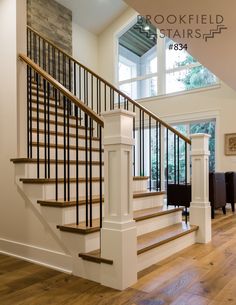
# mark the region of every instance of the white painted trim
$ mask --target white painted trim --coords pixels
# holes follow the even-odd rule
[[[130,19],[125,23],[114,33],[113,38],[113,44],[114,48],[113,51],[114,55],[113,68],[113,76],[114,84],[116,84],[117,88],[119,88],[119,84],[118,80],[119,80],[118,72],[119,54],[119,43],[118,38],[123,35],[126,31],[136,23],[138,14],[136,13],[134,13]]]
[[[166,94],[161,94],[156,96],[139,99],[135,100],[139,103],[144,103],[158,100],[170,98],[173,98],[177,96],[180,96],[184,95],[193,94],[204,92],[206,91],[220,89],[221,87],[221,82],[218,82],[220,83],[210,86],[204,87],[202,88],[185,90],[177,92]]]
[[[72,274],[72,257],[63,253],[43,248],[14,241],[0,238],[0,253],[15,257],[26,261],[44,266],[53,269],[57,270],[62,272]]]

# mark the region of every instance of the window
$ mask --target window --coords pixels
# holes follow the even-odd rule
[[[216,76],[203,66],[185,50],[177,51],[169,48],[170,44],[175,44],[172,40],[168,38],[158,39],[157,42],[152,40],[152,36],[148,35],[149,31],[156,34],[156,29],[149,24],[149,30],[141,32],[134,26],[119,38],[119,89],[134,99],[146,98],[150,97],[206,87],[214,85],[219,82]]]
[[[210,157],[209,158],[209,171],[214,173],[215,169],[215,120],[211,120],[209,121],[192,122],[185,124],[177,124],[173,126],[173,127],[184,135],[188,137],[192,134],[201,133],[205,133],[211,135],[209,142]],[[185,158],[185,146],[182,140],[180,143],[180,182],[184,181],[185,175],[185,168],[184,164]],[[169,181],[172,182],[174,181],[174,153],[170,154],[168,161],[169,171]],[[172,152],[174,151],[174,136],[168,138],[169,146],[169,151]],[[190,161],[190,153],[188,150],[188,158]]]

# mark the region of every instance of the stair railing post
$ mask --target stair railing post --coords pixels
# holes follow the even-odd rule
[[[211,241],[211,209],[209,199],[209,141],[210,135],[206,134],[192,134],[191,137],[192,144],[191,146],[192,168],[192,201],[190,205],[190,224],[199,226],[197,233],[197,243],[207,243]]]
[[[137,233],[136,224],[133,218],[133,197],[132,186],[133,182],[132,169],[132,148],[134,144],[133,133],[133,121],[134,113],[119,109],[103,113],[104,123],[104,216],[101,234],[101,256],[113,260],[113,265],[101,264],[101,284],[117,289],[122,290],[134,284],[137,280]]]

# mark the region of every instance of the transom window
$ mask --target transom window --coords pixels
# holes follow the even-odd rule
[[[119,70],[118,80],[120,90],[134,99],[139,99],[151,97],[207,87],[216,85],[220,82],[215,75],[202,65],[185,50],[175,50],[168,47],[172,44],[175,44],[170,38],[160,38],[156,41],[152,40],[153,36],[149,36],[142,32],[134,26],[133,26],[119,38]],[[153,34],[157,30],[150,24],[149,29]]]

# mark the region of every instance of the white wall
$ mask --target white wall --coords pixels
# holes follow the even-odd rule
[[[17,143],[18,119],[17,112],[18,107],[17,102],[17,68],[20,64],[17,60],[17,29],[21,28],[17,21],[24,23],[24,27],[26,30],[26,20],[25,15],[18,17],[17,15],[21,8],[25,13],[25,0],[0,0],[0,39],[1,43],[0,54],[0,141],[0,201],[0,251],[10,252],[11,254],[22,255],[27,252],[32,259],[37,259],[37,255],[42,255],[38,259],[44,260],[45,264],[48,260],[41,254],[50,253],[54,253],[50,251],[56,251],[63,254],[63,249],[56,240],[49,232],[49,229],[31,205],[24,200],[20,194],[14,182],[15,177],[14,172],[14,167],[9,158],[17,157],[18,148]]]
[[[144,106],[152,111],[157,115],[165,120],[173,123],[176,122],[186,121],[204,118],[216,118],[217,120],[216,156],[217,160],[217,170],[227,171],[228,170],[236,170],[236,157],[224,156],[224,134],[236,132],[235,116],[236,110],[236,92],[226,85],[223,82],[220,88],[209,90],[202,90],[188,94],[182,94],[164,98],[155,98],[151,100],[147,100],[142,102]],[[102,33],[100,34],[98,43],[99,53],[99,72],[105,79],[115,84],[116,84],[116,71],[115,69],[117,61],[117,34],[129,24],[136,15],[132,9],[129,9]]]
[[[98,70],[98,40],[96,35],[90,32],[83,28],[79,25],[77,20],[75,19],[73,14],[72,27],[72,37],[73,57],[75,58],[84,65],[86,66],[95,72],[99,71]]]

